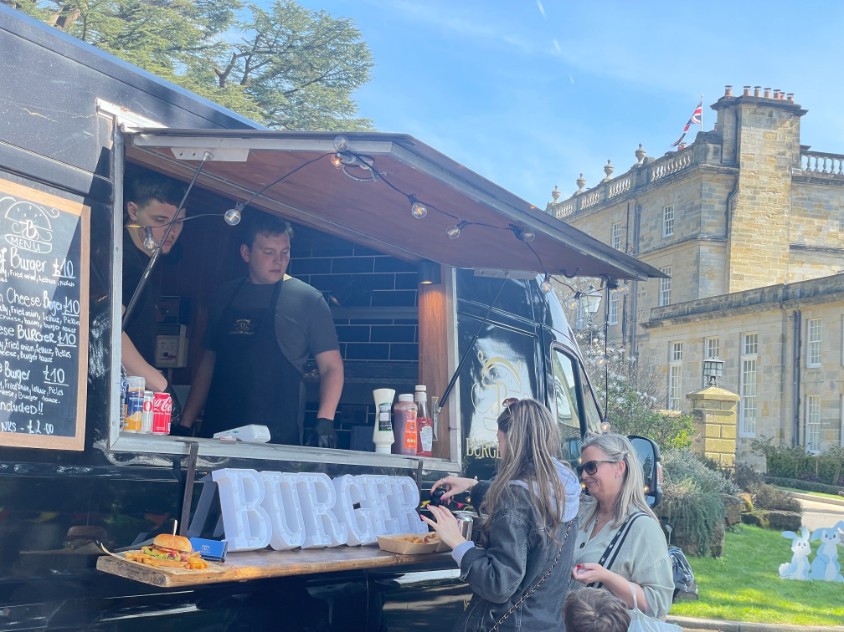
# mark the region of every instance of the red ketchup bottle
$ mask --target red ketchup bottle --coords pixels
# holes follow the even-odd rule
[[[432,456],[433,437],[433,422],[428,413],[426,385],[415,385],[415,401],[417,408],[417,416],[416,423],[418,431],[418,438],[417,455],[428,457]]]

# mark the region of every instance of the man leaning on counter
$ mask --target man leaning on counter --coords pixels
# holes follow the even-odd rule
[[[204,408],[197,436],[210,437],[216,432],[249,424],[269,426],[272,443],[301,445],[303,436],[304,369],[309,356],[314,356],[320,375],[320,399],[315,428],[306,443],[321,447],[337,447],[333,420],[344,383],[344,369],[331,312],[322,294],[311,286],[286,274],[290,259],[292,229],[288,221],[263,213],[255,213],[249,218],[240,253],[248,268],[247,276],[221,286],[212,303],[204,343],[205,348],[182,413],[181,425],[173,434],[189,434]]]

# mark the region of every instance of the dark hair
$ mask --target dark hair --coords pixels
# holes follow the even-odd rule
[[[242,243],[251,249],[257,236],[257,235],[274,236],[283,234],[287,234],[292,242],[293,236],[293,229],[289,222],[279,217],[261,212],[256,212],[249,215],[244,223],[245,225],[242,239]]]
[[[165,204],[177,206],[181,203],[186,191],[185,185],[180,182],[158,173],[140,169],[127,171],[127,177],[125,182],[124,203],[133,202],[141,208],[153,199]]]
[[[613,594],[603,589],[586,587],[568,594],[564,602],[563,617],[567,632],[626,632],[630,624],[630,612],[626,604]]]

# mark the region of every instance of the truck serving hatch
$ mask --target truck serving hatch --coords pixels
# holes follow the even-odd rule
[[[128,160],[190,182],[204,159],[196,184],[247,206],[280,215],[286,219],[372,248],[406,261],[430,260],[458,268],[483,268],[543,274],[634,279],[663,276],[658,270],[610,247],[548,214],[408,135],[379,133],[290,132],[286,131],[145,129],[128,132],[125,143]],[[414,201],[426,206],[427,214],[420,220],[410,213]],[[446,230],[459,228],[459,238],[449,238]]]

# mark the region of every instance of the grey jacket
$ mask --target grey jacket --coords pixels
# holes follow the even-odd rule
[[[498,631],[557,632],[565,629],[562,619],[562,606],[569,583],[577,526],[575,518],[564,524],[556,531],[556,540],[550,537],[545,524],[539,524],[530,503],[528,488],[515,482],[508,486],[509,495],[490,518],[490,529],[484,545],[463,550],[460,560],[460,576],[472,588],[473,598],[452,630],[464,632],[487,632],[528,591],[553,567],[550,573],[538,588],[499,625]],[[568,482],[568,474],[560,473],[565,487]],[[565,517],[570,517],[573,507],[566,507]],[[568,470],[572,479],[576,480],[572,471]]]

